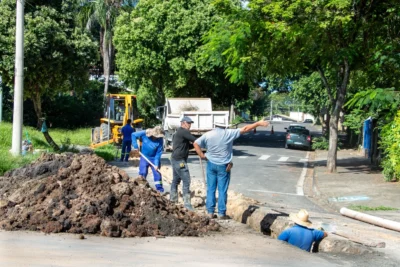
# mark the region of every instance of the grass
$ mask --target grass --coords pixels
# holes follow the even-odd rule
[[[347,208],[358,211],[388,211],[399,210],[396,208],[389,207],[383,206],[373,207],[358,205],[351,205]]]
[[[8,170],[20,167],[34,161],[39,155],[13,156],[9,153],[9,151],[12,145],[12,123],[2,122],[0,124],[0,175],[2,175]],[[61,129],[55,129],[49,128],[49,134],[58,145],[66,144],[88,146],[90,145],[91,128],[83,128],[75,130]],[[34,149],[44,149],[50,152],[54,152],[50,146],[46,141],[42,133],[33,127],[23,127],[23,139],[28,139],[32,142]],[[111,148],[101,149],[99,153],[104,156],[110,158],[110,154]],[[115,149],[114,154],[113,159],[115,155]]]
[[[110,144],[111,145],[106,145],[102,147],[95,149],[95,154],[103,158],[107,161],[109,161],[114,160],[116,155],[117,151],[115,146]]]

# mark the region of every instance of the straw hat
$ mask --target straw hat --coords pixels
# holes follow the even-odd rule
[[[151,128],[146,130],[146,135],[147,137],[151,137],[152,136],[156,138],[160,138],[164,137],[164,135],[163,131],[160,126],[155,126],[157,127]]]
[[[293,222],[299,225],[309,228],[313,225],[312,224],[309,220],[309,216],[308,212],[304,209],[301,209],[297,214],[295,213],[290,214],[289,217]]]
[[[222,121],[212,123],[214,124],[214,126],[218,127],[227,128],[231,126],[225,119],[224,117],[222,120]]]

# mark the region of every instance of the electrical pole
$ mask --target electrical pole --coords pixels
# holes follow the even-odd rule
[[[273,106],[273,100],[271,100],[270,109],[270,121],[272,121],[272,115],[273,109],[272,104]]]
[[[15,67],[14,99],[13,120],[12,147],[10,152],[16,156],[21,154],[22,138],[23,111],[23,91],[24,69],[24,0],[17,0],[16,15],[16,44]]]

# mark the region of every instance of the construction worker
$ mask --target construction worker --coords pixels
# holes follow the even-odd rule
[[[226,122],[218,123],[214,123],[215,129],[206,133],[196,140],[193,145],[198,155],[203,159],[207,159],[207,188],[206,207],[209,218],[215,218],[214,212],[216,205],[216,191],[218,187],[218,194],[219,192],[218,203],[218,219],[230,219],[226,214],[227,194],[230,178],[230,171],[233,165],[232,161],[233,155],[232,156],[233,142],[234,140],[240,137],[240,135],[251,131],[260,126],[266,127],[270,124],[266,121],[262,120],[238,129],[226,129],[230,126]],[[201,148],[205,148],[207,150],[206,154],[203,153]]]
[[[190,185],[190,175],[187,163],[188,155],[189,155],[190,143],[195,141],[196,137],[190,134],[190,129],[193,122],[190,118],[185,116],[181,120],[181,127],[177,129],[176,133],[174,134],[173,141],[173,151],[171,157],[171,163],[173,171],[173,178],[171,186],[170,197],[171,202],[178,202],[178,194],[177,187],[182,179],[183,185],[182,189],[183,193],[184,207],[190,210],[194,210],[191,204]]]
[[[161,165],[161,157],[163,150],[163,139],[164,135],[162,130],[160,126],[156,126],[155,128],[145,130],[132,133],[132,145],[136,153],[139,153],[139,149],[138,145],[137,140],[140,139],[142,143],[140,160],[139,165],[139,176],[145,179],[147,178],[149,165],[151,167],[154,179],[156,190],[163,194],[164,190],[162,182],[162,177],[158,170]]]
[[[131,136],[134,131],[135,133],[135,129],[132,127],[131,123],[131,119],[128,119],[126,125],[122,127],[121,132],[123,136],[122,145],[121,156],[120,160],[121,162],[125,160],[127,162],[128,162],[129,154],[131,150],[132,142]]]
[[[285,230],[278,236],[278,240],[285,241],[294,246],[296,246],[302,249],[311,252],[312,243],[321,241],[324,237],[328,236],[326,232],[312,228],[312,224],[309,220],[309,214],[305,209],[301,209],[297,214],[295,213],[290,214],[289,217],[295,224],[294,226],[290,228]]]

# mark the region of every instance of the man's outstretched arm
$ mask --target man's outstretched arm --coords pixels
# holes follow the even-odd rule
[[[261,120],[259,121],[249,125],[243,126],[245,127],[240,128],[240,134],[243,134],[251,131],[260,126],[265,127],[266,127],[270,124],[269,122],[264,120]]]

